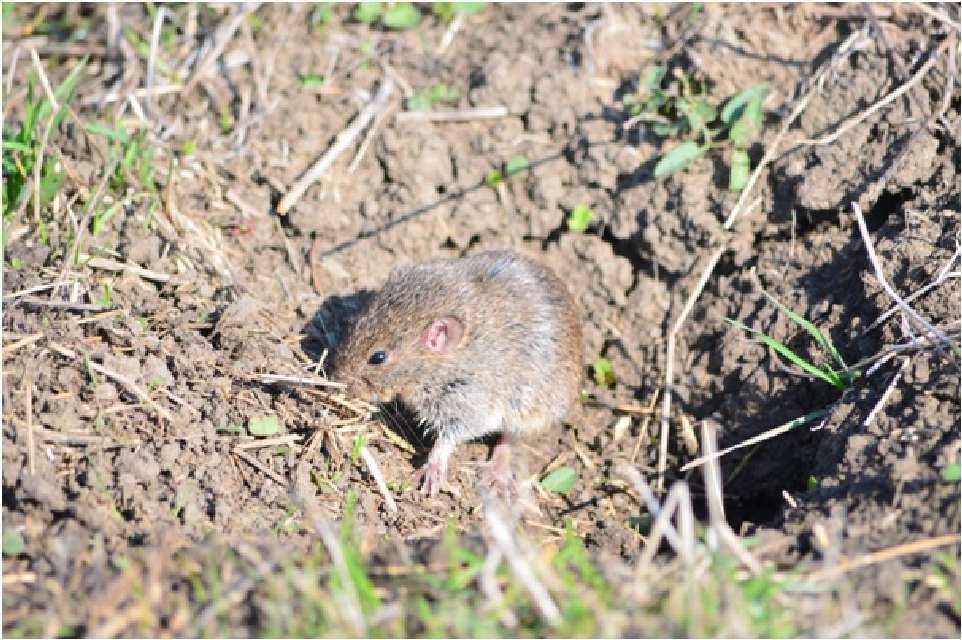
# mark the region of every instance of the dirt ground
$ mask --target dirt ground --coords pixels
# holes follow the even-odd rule
[[[3,287],[3,631],[13,635],[242,635],[266,633],[243,589],[213,632],[187,566],[231,553],[270,573],[317,539],[294,496],[309,494],[335,522],[345,517],[347,493],[361,550],[372,565],[430,564],[450,522],[465,541],[484,546],[475,479],[490,447],[474,442],[455,451],[450,478],[457,491],[428,500],[411,490],[409,477],[424,460],[423,440],[401,415],[363,421],[322,388],[264,382],[262,374],[313,377],[321,353],[334,345],[350,296],[377,287],[398,264],[492,248],[514,248],[547,263],[566,282],[584,314],[586,399],[565,424],[530,442],[519,461],[534,479],[565,465],[577,471],[576,485],[564,495],[541,490],[518,526],[539,548],[555,544],[568,521],[612,582],[620,566],[633,566],[646,546],[634,523],[647,511],[615,470],[628,461],[656,486],[669,335],[675,339],[665,485],[687,480],[699,518],[704,516],[702,471],[681,467],[705,452],[695,434],[704,419],[720,428],[720,447],[732,446],[816,410],[825,416],[721,458],[727,520],[769,571],[802,576],[840,566],[845,578],[824,591],[798,594],[799,634],[959,637],[960,435],[959,343],[960,121],[957,6],[833,5],[575,5],[490,5],[453,28],[428,8],[416,29],[390,32],[350,20],[352,5],[336,5],[326,24],[319,5],[264,5],[244,19],[238,5],[168,6],[154,83],[175,88],[149,99],[110,101],[145,86],[154,13],[137,4],[92,7],[19,5],[3,15],[4,138],[22,122],[33,46],[54,85],[89,53],[69,115],[48,141],[68,177],[41,217],[28,205],[6,218]],[[652,161],[673,144],[632,119],[622,97],[637,90],[639,73],[656,62],[706,81],[720,101],[755,83],[767,83],[763,130],[749,154],[763,169],[744,197],[728,191],[725,153],[710,154],[669,178],[654,178]],[[765,297],[763,290],[818,327],[862,375],[843,391],[801,372],[725,318],[767,333],[817,363],[826,361],[813,340]],[[148,131],[153,150],[149,180],[128,167],[105,187],[118,212],[94,227],[84,215],[111,161],[110,141],[80,123],[108,124],[120,113],[130,131]],[[382,111],[284,214],[277,209],[292,185],[356,118],[386,80],[395,87]],[[441,83],[458,90],[458,99],[435,110],[505,106],[508,116],[447,122],[403,118],[406,97]],[[392,512],[357,452],[362,433],[398,508]],[[517,154],[527,157],[531,168],[490,188],[483,178]],[[249,436],[252,417],[277,417],[276,441]],[[567,216],[582,203],[596,216],[583,234],[568,229]],[[868,257],[873,248],[886,280],[913,311],[897,310]],[[616,380],[598,387],[590,367],[599,356],[610,360]],[[864,213],[873,247],[862,241],[852,203]],[[948,336],[950,344],[930,339],[918,316]],[[7,529],[20,533],[24,548],[8,554]],[[148,595],[128,600],[137,570]],[[80,235],[81,262],[64,264],[68,255]],[[129,603],[147,601],[158,612],[153,619]],[[872,108],[907,82],[908,89],[879,108]],[[319,87],[304,81],[313,72],[325,77]]]

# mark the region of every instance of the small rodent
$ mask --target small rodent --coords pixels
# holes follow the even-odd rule
[[[383,403],[399,399],[416,412],[427,430],[436,432],[436,441],[424,466],[413,477],[425,493],[436,494],[445,482],[448,458],[458,444],[493,433],[499,434],[485,482],[510,490],[509,446],[512,440],[527,438],[561,420],[579,394],[582,379],[583,349],[580,313],[562,281],[547,267],[511,251],[490,251],[459,258],[434,260],[394,269],[383,286],[361,312],[334,353],[333,377],[348,384],[347,392]]]

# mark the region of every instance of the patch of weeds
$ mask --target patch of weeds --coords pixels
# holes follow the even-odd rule
[[[508,178],[510,178],[520,173],[529,167],[529,162],[526,156],[522,155],[515,155],[505,163],[501,169],[491,169],[486,176],[484,182],[490,188],[495,189]]]
[[[442,83],[439,83],[406,99],[405,106],[408,111],[429,111],[436,105],[442,103],[452,103],[457,101],[460,96],[459,91],[455,88]]]
[[[757,337],[765,344],[810,375],[824,381],[841,390],[848,388],[859,375],[858,371],[850,370],[839,352],[831,342],[812,323],[790,310],[765,291],[761,292],[783,313],[793,322],[805,330],[816,342],[835,364],[835,368],[828,362],[817,365],[799,355],[774,338],[758,330],[749,327],[735,319],[726,318],[727,322]]]
[[[747,183],[750,170],[749,148],[761,128],[763,119],[762,104],[768,92],[767,84],[755,84],[743,90],[728,100],[723,107],[711,100],[706,83],[697,81],[681,70],[674,68],[671,80],[665,85],[667,70],[664,66],[652,66],[640,75],[638,93],[625,96],[623,100],[632,116],[650,123],[651,130],[656,136],[681,138],[694,134],[698,140],[687,140],[675,146],[661,157],[655,166],[654,175],[659,179],[681,170],[713,148],[728,148],[729,190],[736,192],[741,191]]]
[[[4,228],[9,223],[24,201],[29,191],[28,186],[34,179],[35,165],[40,156],[43,133],[49,122],[51,133],[59,129],[87,61],[86,56],[53,91],[54,98],[61,106],[54,114],[53,105],[44,92],[36,87],[35,75],[31,74],[28,80],[23,109],[23,119],[18,129],[5,127],[2,140],[2,160],[3,186],[0,190],[0,207],[2,211]],[[40,173],[39,199],[41,213],[63,186],[64,174],[53,153],[45,153]],[[6,254],[6,234],[4,234],[4,254]],[[45,229],[41,228],[41,233],[45,236]],[[37,222],[44,224],[42,219]]]

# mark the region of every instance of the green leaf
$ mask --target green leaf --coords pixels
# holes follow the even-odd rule
[[[729,138],[736,147],[741,148],[747,148],[754,138],[761,126],[762,118],[762,98],[760,97],[749,102],[741,115],[731,128],[729,134]]]
[[[671,123],[654,123],[652,126],[652,132],[663,137],[669,137],[681,131],[683,127],[682,123],[679,121]]]
[[[702,100],[696,100],[692,106],[694,111],[701,119],[703,123],[709,123],[713,121],[717,118],[717,111],[714,106]]]
[[[808,491],[812,491],[818,488],[818,482],[817,478],[813,475],[809,475],[806,482],[806,488]]]
[[[480,12],[487,6],[488,2],[454,2],[453,5],[453,9],[455,13],[460,13],[466,15],[472,15]]]
[[[356,5],[352,15],[353,19],[361,23],[370,24],[377,20],[382,14],[384,10],[383,3],[379,2],[361,2]]]
[[[576,471],[571,467],[565,466],[554,470],[541,480],[541,486],[547,490],[565,495],[574,485],[578,477]]]
[[[402,2],[394,5],[385,11],[382,17],[382,21],[385,26],[392,29],[399,30],[409,29],[415,27],[419,22],[421,17],[419,11],[412,3]]]
[[[429,96],[428,96],[423,93],[418,93],[406,99],[405,104],[407,111],[430,111],[432,107],[432,102]]]
[[[654,91],[659,88],[667,70],[665,66],[649,66],[643,73],[640,80],[640,86],[650,91]]]
[[[110,128],[105,126],[94,124],[87,124],[87,129],[92,133],[104,136],[109,140],[125,144],[129,141],[130,137],[125,129],[119,126],[114,128]]]
[[[304,74],[301,78],[302,85],[306,88],[314,88],[321,87],[325,81],[324,77],[318,73],[311,72]]]
[[[731,125],[741,114],[742,107],[753,100],[763,100],[769,90],[766,84],[756,84],[742,91],[731,98],[726,104],[721,113],[720,118],[726,125]]]
[[[739,192],[744,188],[748,181],[750,173],[750,159],[747,152],[743,149],[734,149],[731,154],[729,184],[728,189],[733,192]]]
[[[25,549],[25,543],[21,534],[17,529],[10,527],[3,527],[2,532],[2,553],[6,556],[14,556],[22,553]]]
[[[56,161],[51,160],[44,163],[41,176],[39,198],[39,204],[42,210],[61,189],[65,178],[65,173],[56,168]]]
[[[568,230],[577,233],[583,233],[588,227],[590,223],[594,218],[594,213],[588,205],[584,204],[578,204],[572,211],[567,220]]]
[[[778,309],[812,336],[816,341],[826,352],[830,354],[837,364],[843,369],[847,371],[848,367],[841,355],[827,337],[811,322],[795,313],[781,303],[766,291],[762,289],[762,292]]]
[[[607,387],[613,385],[616,379],[611,362],[607,358],[599,357],[593,364],[593,376],[595,381],[598,386],[603,386]]]
[[[504,179],[502,174],[500,170],[496,169],[491,169],[485,177],[485,184],[489,187],[493,189],[497,187]]]
[[[962,477],[962,466],[958,463],[952,463],[943,468],[941,475],[942,479],[946,482],[953,483],[958,483]]]
[[[318,3],[315,7],[312,13],[311,18],[312,23],[318,25],[327,25],[333,18],[333,11],[331,5],[328,1],[324,3]]]
[[[726,321],[735,326],[758,337],[761,341],[775,350],[784,357],[811,375],[823,380],[840,389],[844,389],[846,385],[842,381],[832,370],[822,370],[796,354],[787,347],[781,343],[760,331],[753,329],[734,319],[726,318]]]
[[[511,177],[527,169],[529,165],[528,159],[523,155],[515,155],[505,165],[505,177]]]
[[[251,435],[258,436],[271,436],[280,433],[280,424],[277,416],[270,414],[267,415],[256,415],[249,418],[248,425],[248,430]]]
[[[361,449],[367,445],[367,435],[363,432],[357,434],[353,442],[351,457],[352,464],[356,464],[359,462],[361,454]]]
[[[661,158],[656,165],[654,170],[654,174],[656,178],[664,177],[672,174],[684,168],[692,161],[703,154],[705,149],[699,145],[694,141],[687,141],[675,147]]]
[[[450,87],[445,84],[437,84],[432,87],[430,91],[430,98],[432,103],[439,102],[449,102],[457,100],[459,97],[459,92],[456,88]]]

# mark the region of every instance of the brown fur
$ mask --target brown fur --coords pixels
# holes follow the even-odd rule
[[[439,259],[394,270],[335,352],[333,376],[349,384],[349,391],[384,403],[399,398],[417,412],[427,428],[435,431],[438,439],[428,464],[440,465],[440,477],[426,476],[426,485],[442,481],[448,454],[457,444],[492,433],[524,438],[561,420],[578,395],[582,376],[583,354],[580,313],[564,285],[547,267],[515,253],[498,250],[456,259]],[[434,351],[424,343],[425,330],[439,319],[451,319],[457,329],[447,351]],[[382,364],[371,364],[371,356],[381,350],[387,357]]]

